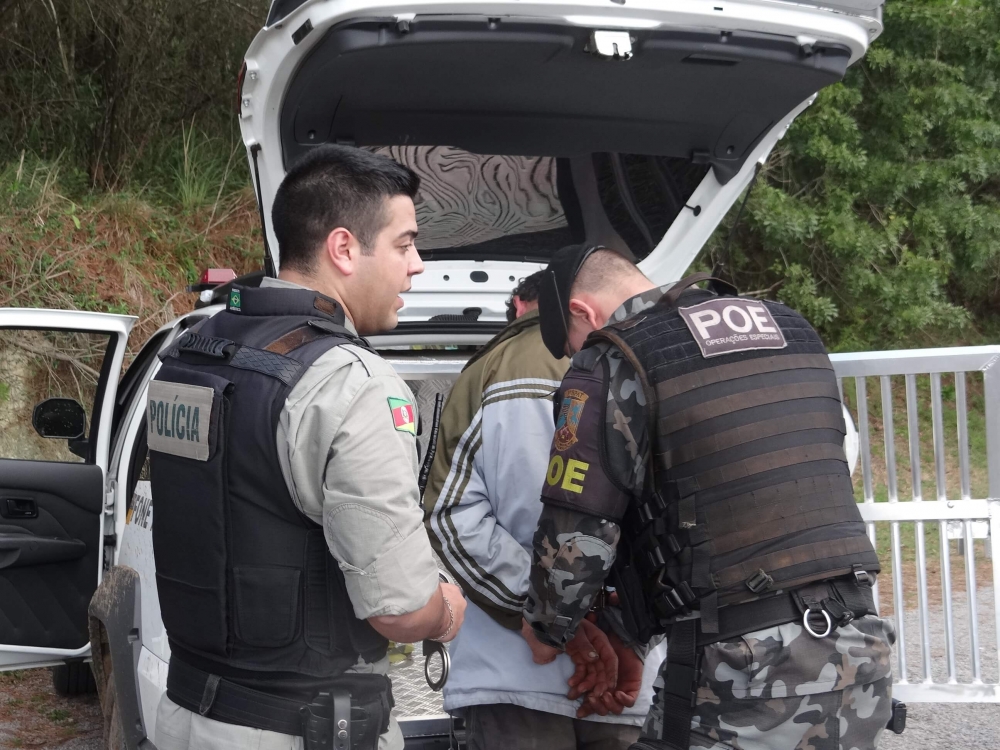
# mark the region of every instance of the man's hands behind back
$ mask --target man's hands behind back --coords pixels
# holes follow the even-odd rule
[[[574,637],[566,646],[566,652],[574,663],[575,671],[568,681],[570,689],[566,697],[572,700],[583,699],[576,717],[583,718],[594,713],[604,716],[610,713],[619,714],[636,703],[642,682],[643,662],[633,649],[627,646],[613,633],[605,633],[596,623],[596,615],[590,614],[582,621]],[[560,651],[539,641],[527,620],[522,623],[522,634],[531,649],[533,661],[538,664],[548,664],[555,660]]]

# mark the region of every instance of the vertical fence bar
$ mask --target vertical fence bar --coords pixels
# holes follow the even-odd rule
[[[891,521],[891,530],[893,570],[893,598],[897,636],[897,653],[899,672],[899,683],[904,684],[908,683],[905,628],[905,604],[902,586],[902,564],[900,526],[899,521]],[[892,386],[890,376],[880,376],[886,468],[888,499],[890,503],[898,503],[898,495],[895,454]]]
[[[947,531],[948,521],[938,521],[940,547],[940,563],[941,573],[948,683],[957,684],[950,562],[950,544]],[[935,460],[936,494],[937,502],[944,504],[947,500],[946,466],[941,379],[940,373],[931,373],[932,424]]]
[[[973,520],[964,520],[965,562],[966,585],[970,626],[970,642],[972,654],[973,677],[972,684],[982,684],[979,643],[977,593],[976,588],[975,555],[973,532]]]
[[[959,457],[961,500],[967,500],[971,498],[970,466],[966,390],[966,372],[955,372],[957,426]]]
[[[966,500],[971,498],[970,461],[966,390],[966,372],[955,373],[956,381],[956,408],[959,451],[960,486],[961,498]],[[957,542],[958,551],[961,555],[965,555],[965,547],[962,539]],[[965,528],[962,524],[963,535]]]
[[[918,607],[920,631],[922,678],[925,683],[931,682],[931,653],[929,611],[927,584],[927,563],[923,521],[916,521],[914,525],[916,548],[916,567],[918,594]],[[915,374],[907,374],[905,378],[909,455],[911,468],[912,502],[922,502],[922,476],[920,451],[918,397]]]
[[[865,376],[855,377],[858,418],[859,447],[862,469],[864,503],[874,503],[869,425],[868,405],[866,383]],[[876,543],[876,531],[874,522],[867,522],[866,528],[873,547],[877,550]],[[879,586],[877,580],[873,588],[873,597],[876,609],[880,611]]]
[[[993,513],[1000,499],[1000,367],[999,356],[995,356],[983,367],[984,393],[986,408],[986,429],[988,480],[988,491],[991,502],[990,535],[989,543],[991,552],[996,552],[998,548],[997,534],[1000,530],[993,522],[999,517]],[[1000,559],[994,554],[992,558],[994,606],[996,633],[998,644],[998,657],[1000,657]]]

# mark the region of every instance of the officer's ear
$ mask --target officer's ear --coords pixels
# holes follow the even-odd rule
[[[328,234],[324,244],[323,253],[325,260],[332,264],[342,276],[350,276],[356,272],[358,259],[361,254],[361,247],[359,241],[347,228],[337,227]]]
[[[591,331],[600,329],[604,326],[604,322],[600,313],[595,305],[591,301],[583,298],[574,297],[570,299],[569,308],[570,320],[580,326],[588,333]]]

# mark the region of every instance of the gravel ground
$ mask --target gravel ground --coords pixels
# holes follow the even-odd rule
[[[901,736],[885,733],[880,750],[998,750],[1000,746],[1000,704],[954,704],[909,702],[907,729]],[[997,645],[992,588],[980,587],[977,598],[982,681],[995,684],[998,679]],[[967,598],[965,592],[957,592],[952,596],[955,627],[956,675],[959,682],[970,682],[972,678],[972,657]],[[932,607],[929,617],[931,649],[931,677],[936,682],[947,682],[944,617],[941,607]],[[922,659],[920,622],[917,611],[908,611],[904,622],[908,679],[916,684],[922,680]],[[894,674],[900,675],[898,663],[894,667]]]
[[[6,750],[16,748],[70,748],[74,750],[95,750],[100,747],[102,721],[97,696],[93,694],[69,698],[58,696],[53,689],[51,673],[47,668],[0,673],[0,748]]]

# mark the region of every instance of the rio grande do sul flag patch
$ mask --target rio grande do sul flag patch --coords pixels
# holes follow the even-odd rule
[[[414,435],[416,434],[416,424],[414,407],[412,403],[404,399],[392,397],[388,397],[388,402],[392,417],[394,426],[397,431],[407,432]]]

